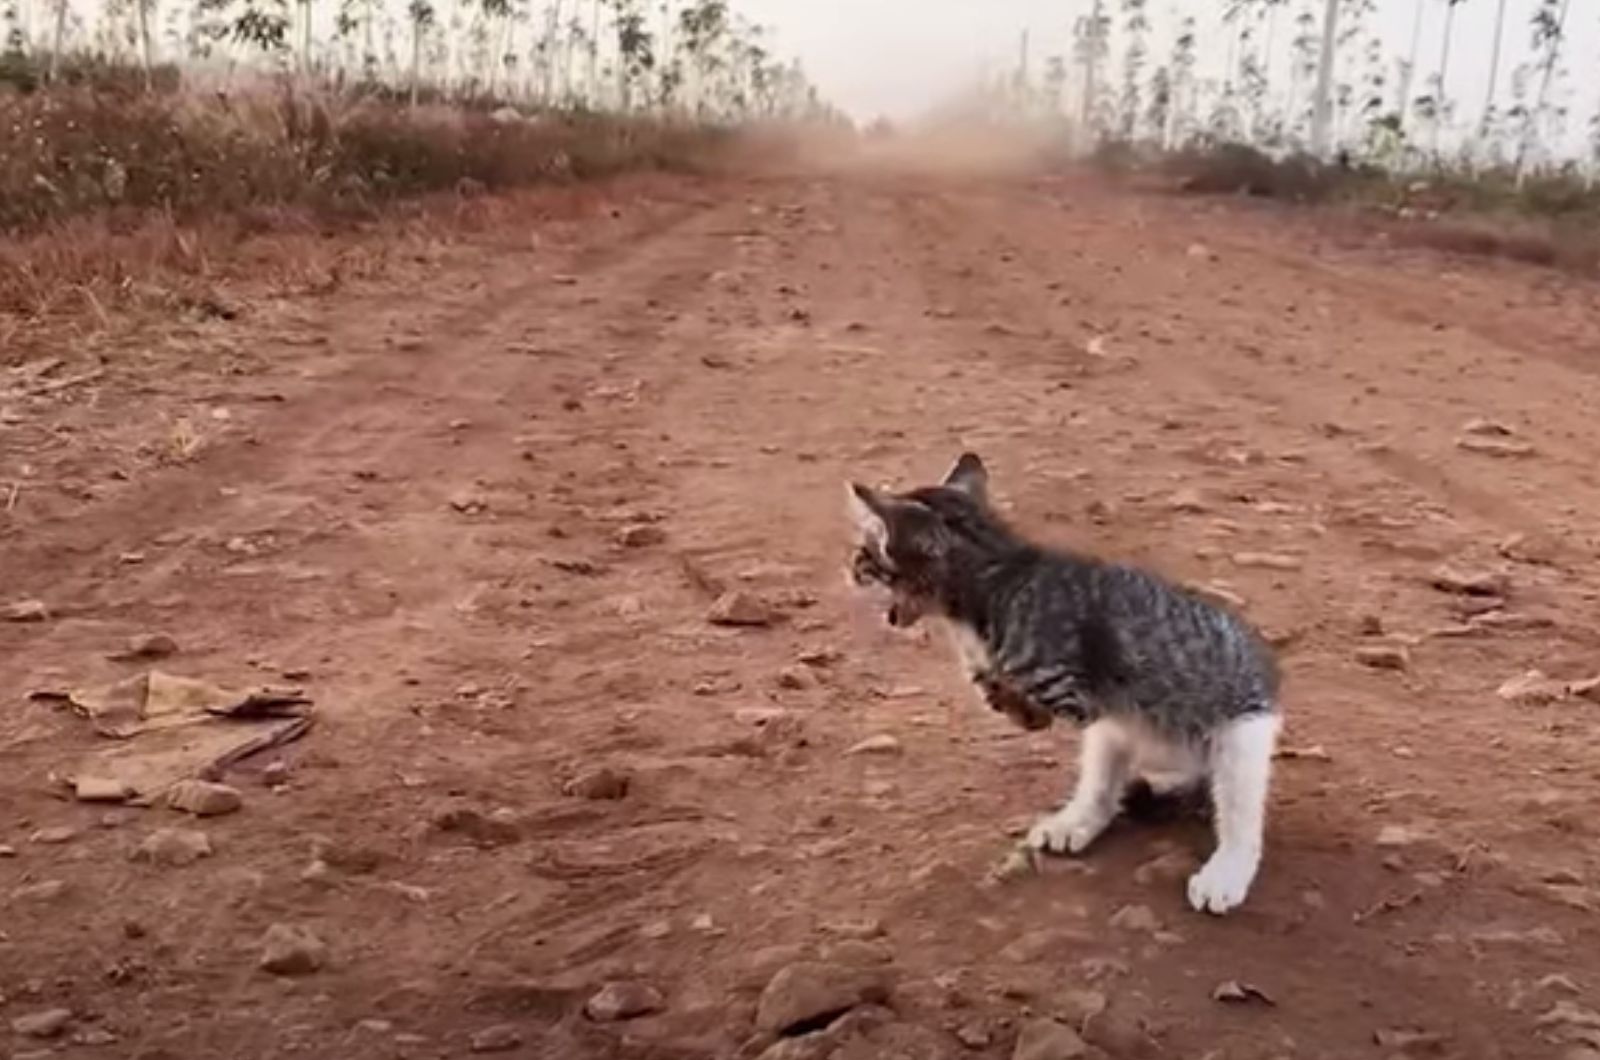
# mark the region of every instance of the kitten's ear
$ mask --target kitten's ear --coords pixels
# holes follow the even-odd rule
[[[943,483],[945,487],[961,491],[981,502],[987,502],[988,472],[980,458],[973,452],[964,452],[946,476]]]
[[[865,539],[881,542],[887,540],[888,532],[886,517],[888,502],[875,490],[852,482],[847,484],[846,494],[847,510],[852,521]]]

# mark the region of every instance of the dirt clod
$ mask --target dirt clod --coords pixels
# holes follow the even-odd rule
[[[886,995],[886,985],[879,971],[871,969],[819,962],[799,962],[787,966],[777,972],[761,994],[756,1015],[757,1030],[784,1036],[793,1036],[821,1029],[856,1006],[882,1001]]]
[[[162,828],[154,832],[139,844],[133,854],[134,860],[170,867],[186,866],[213,854],[213,847],[206,833],[195,830],[175,828]]]
[[[12,1029],[19,1036],[40,1039],[53,1039],[63,1034],[72,1020],[72,1012],[64,1008],[54,1008],[17,1017],[12,1020]]]
[[[708,613],[708,620],[714,625],[734,627],[767,627],[773,625],[778,617],[776,609],[755,594],[741,590],[731,590],[718,598],[712,605]]]
[[[602,767],[576,775],[563,786],[564,793],[570,796],[593,800],[619,800],[627,797],[632,779],[627,773],[607,767]]]
[[[257,965],[263,970],[274,975],[291,977],[311,974],[321,969],[327,962],[327,946],[316,934],[303,927],[275,923],[269,927],[261,942],[262,951]]]
[[[243,805],[243,796],[238,790],[227,785],[199,780],[187,780],[175,785],[168,793],[166,803],[171,809],[192,814],[199,817],[220,816],[238,811]]]
[[[519,1048],[524,1043],[524,1036],[519,1028],[511,1024],[497,1024],[473,1033],[469,1040],[469,1048],[471,1052],[480,1054],[506,1052]]]
[[[632,981],[621,981],[606,984],[585,1003],[584,1013],[592,1020],[599,1022],[617,1022],[636,1018],[661,1011],[665,1005],[661,993],[648,985]]]
[[[1077,1060],[1088,1055],[1088,1046],[1073,1028],[1049,1019],[1036,1019],[1023,1024],[1010,1060]]]

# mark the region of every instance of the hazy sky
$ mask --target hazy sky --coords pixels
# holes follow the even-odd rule
[[[780,49],[800,55],[827,96],[859,117],[911,117],[969,81],[986,66],[1015,62],[1020,30],[1030,29],[1035,63],[1048,54],[1069,54],[1073,21],[1088,12],[1090,0],[737,0],[737,9],[777,29]],[[1465,114],[1476,115],[1482,105],[1497,0],[1464,0],[1457,7],[1448,91]],[[1600,4],[1593,0],[1569,0],[1566,86],[1577,127],[1600,107]],[[1157,57],[1163,55],[1183,14],[1192,12],[1200,22],[1205,57],[1218,68],[1226,61],[1220,19],[1223,0],[1148,0]],[[1530,51],[1529,20],[1538,0],[1508,0],[1501,97],[1509,101],[1510,72]],[[1375,0],[1375,22],[1396,58],[1407,52],[1418,0]],[[1421,0],[1424,15],[1419,79],[1437,69],[1445,0]],[[1275,51],[1286,60],[1294,15],[1308,6],[1321,12],[1321,0],[1291,0],[1279,17]],[[1106,0],[1106,8],[1120,24],[1120,0]]]

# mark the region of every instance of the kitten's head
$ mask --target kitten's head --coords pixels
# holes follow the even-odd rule
[[[987,504],[987,469],[974,453],[963,454],[940,485],[897,494],[850,483],[846,502],[858,536],[850,567],[850,578],[858,587],[888,591],[891,599],[886,613],[890,625],[907,628],[927,613],[939,610],[963,552],[993,535],[999,527]]]

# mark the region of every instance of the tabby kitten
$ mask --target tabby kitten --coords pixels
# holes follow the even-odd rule
[[[1243,619],[1150,573],[1032,544],[1009,528],[988,504],[986,469],[976,454],[964,454],[941,485],[894,494],[852,484],[847,498],[859,538],[851,573],[857,585],[888,589],[888,621],[904,628],[929,615],[944,619],[967,674],[989,705],[1031,731],[1065,717],[1084,726],[1075,792],[1064,805],[1035,824],[1026,840],[1033,849],[1076,854],[1090,845],[1119,814],[1130,791],[1178,794],[1208,783],[1217,842],[1213,855],[1188,882],[1188,898],[1194,909],[1222,915],[1244,902],[1260,863],[1271,764],[1278,725],[1278,673],[1271,651]]]

